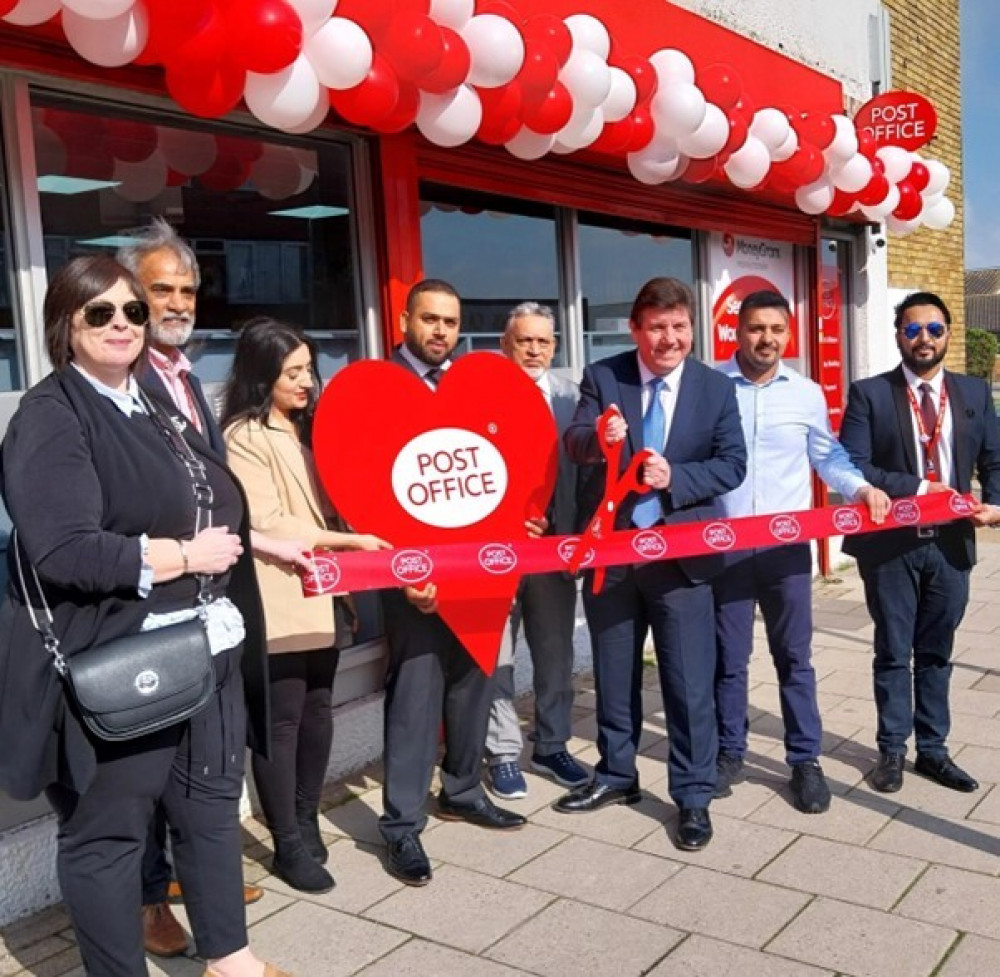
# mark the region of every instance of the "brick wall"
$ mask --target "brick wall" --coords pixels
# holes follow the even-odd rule
[[[888,266],[890,287],[926,289],[940,294],[951,310],[957,326],[951,341],[947,366],[965,372],[964,297],[964,231],[960,68],[959,0],[883,0],[891,20],[892,88],[918,91],[931,99],[938,113],[937,134],[924,151],[927,155],[941,160],[951,170],[951,179],[946,194],[956,207],[956,219],[946,231],[919,230],[904,238],[889,236]]]

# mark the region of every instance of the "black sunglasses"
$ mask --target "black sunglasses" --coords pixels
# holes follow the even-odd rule
[[[111,323],[118,308],[113,302],[94,302],[83,307],[82,316],[85,323],[92,328],[102,328]],[[146,302],[139,300],[133,300],[123,304],[121,308],[123,315],[130,324],[136,326],[144,326],[149,320],[149,307]]]
[[[937,321],[924,324],[913,322],[909,323],[901,330],[908,341],[914,341],[920,334],[925,329],[932,338],[939,339],[944,336],[947,329],[946,325]]]

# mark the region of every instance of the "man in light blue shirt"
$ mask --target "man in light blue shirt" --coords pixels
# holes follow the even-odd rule
[[[822,733],[811,654],[811,550],[806,542],[732,553],[725,570],[714,582],[718,653],[715,692],[719,738],[717,797],[728,796],[742,772],[748,732],[748,667],[752,649],[755,606],[760,606],[778,679],[787,761],[792,768],[791,789],[794,806],[803,813],[821,813],[829,808],[830,792],[818,761]],[[781,363],[791,335],[789,303],[778,291],[756,291],[745,298],[740,308],[735,355],[719,369],[734,380],[748,456],[747,476],[741,485],[718,500],[726,518],[804,510],[812,507],[812,469],[834,490],[851,501],[865,501],[875,522],[883,521],[890,505],[886,494],[868,484],[830,430],[826,404],[819,385]]]

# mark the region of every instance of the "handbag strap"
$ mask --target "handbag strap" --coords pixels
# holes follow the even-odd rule
[[[53,627],[54,619],[47,601],[34,565],[29,563],[35,586],[44,614],[34,606],[28,592],[16,527],[12,533],[12,541],[19,580],[32,624],[42,637],[45,650],[51,655],[55,669],[61,676],[65,676],[67,671],[67,661],[60,648],[60,644]]]

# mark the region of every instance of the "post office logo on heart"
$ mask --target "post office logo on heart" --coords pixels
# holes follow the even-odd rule
[[[442,585],[438,593],[439,613],[483,670],[491,673],[520,574],[512,544],[527,538],[525,519],[546,513],[558,469],[558,437],[552,413],[536,383],[516,365],[494,353],[473,353],[455,360],[433,392],[409,367],[379,360],[353,363],[334,377],[320,397],[313,430],[313,447],[318,473],[333,505],[354,530],[379,535],[401,550],[392,557],[396,579],[416,586],[433,580],[433,558],[422,549],[437,544],[478,541],[488,551],[486,561],[470,568],[470,578]]]

